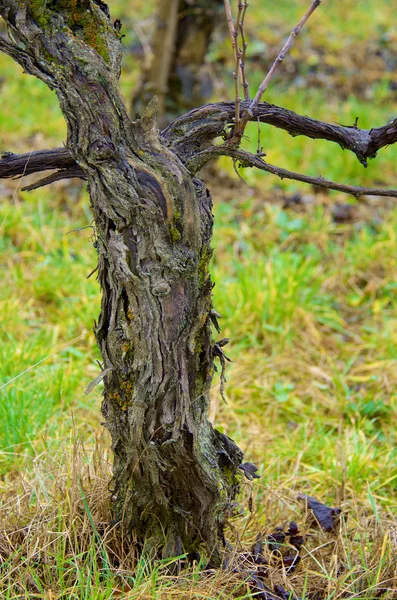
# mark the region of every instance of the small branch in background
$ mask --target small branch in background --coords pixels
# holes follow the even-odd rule
[[[65,169],[59,170],[54,173],[31,184],[22,188],[22,191],[31,191],[50,184],[56,181],[74,178],[87,179],[86,175],[82,169],[76,165],[75,167],[69,169]]]
[[[233,139],[233,143],[236,147],[240,144],[246,125],[254,115],[262,96],[266,90],[277,69],[292,46],[295,39],[307,21],[315,10],[321,3],[322,0],[313,0],[312,4],[303,16],[295,28],[291,32],[289,36],[263,81],[260,85],[256,94],[249,107],[243,115],[239,122],[239,126],[235,128],[235,133]]]
[[[143,26],[145,22],[136,22],[132,28],[136,34],[137,38],[142,47],[144,56],[144,64],[143,68],[147,70],[150,68],[150,63],[152,59],[152,50],[149,38],[145,31]],[[153,23],[151,19],[150,27],[153,28]]]
[[[277,69],[292,46],[295,39],[313,12],[320,4],[322,0],[314,0],[309,8],[298,24],[291,32],[288,38],[260,86],[248,110],[253,114],[259,103],[263,94],[266,90],[270,81],[273,77]]]
[[[249,100],[249,88],[248,83],[246,79],[245,67],[246,57],[246,51],[248,44],[245,38],[244,27],[244,22],[246,13],[248,6],[247,0],[245,0],[242,8],[241,20],[239,24],[239,30],[241,37],[242,46],[240,66],[241,72],[242,84],[244,95],[244,100]]]
[[[362,196],[380,196],[397,198],[397,190],[377,188],[367,188],[338,183],[327,180],[322,177],[313,177],[291,171],[268,163],[263,160],[264,153],[257,155],[232,147],[228,142],[219,146],[215,146],[206,150],[191,158],[186,166],[194,173],[198,172],[205,164],[211,160],[220,156],[228,156],[234,160],[238,160],[243,167],[254,167],[273,174],[283,179],[289,179],[310,184],[327,189],[338,191],[352,195],[357,199]]]
[[[233,54],[235,61],[235,71],[233,75],[235,82],[235,123],[239,122],[240,113],[239,108],[240,103],[239,92],[239,80],[240,60],[238,44],[238,31],[235,26],[233,18],[231,9],[230,0],[224,0],[225,11],[230,35],[232,43]],[[237,23],[239,22],[240,14],[241,9],[240,8],[241,2],[239,2],[239,14],[237,19]]]

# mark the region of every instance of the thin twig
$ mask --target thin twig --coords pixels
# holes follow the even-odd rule
[[[252,166],[278,176],[282,179],[284,178],[294,180],[345,193],[352,195],[357,198],[364,196],[375,196],[392,197],[397,198],[397,190],[377,188],[367,188],[345,184],[341,184],[319,177],[313,177],[290,171],[286,169],[272,165],[266,162],[259,156],[239,150],[235,150],[233,154],[234,158],[240,159],[242,165]]]
[[[59,347],[58,349],[46,356],[34,364],[30,366],[26,369],[10,379],[0,386],[0,390],[5,388],[17,379],[33,369],[40,364],[58,353],[67,347],[73,344],[82,338],[87,335],[88,331],[84,330],[83,333]]]
[[[239,106],[241,101],[239,97],[239,79],[240,61],[238,45],[238,26],[236,29],[234,22],[231,9],[230,0],[224,0],[225,11],[230,35],[232,43],[232,48],[235,61],[235,71],[233,75],[235,82],[235,126],[239,122],[240,116]],[[240,15],[240,11],[238,16],[237,23],[239,22]],[[241,3],[239,1],[239,6]]]
[[[283,179],[290,179],[349,194],[357,198],[364,196],[380,196],[397,198],[397,190],[393,189],[371,188],[367,188],[345,184],[341,184],[327,180],[322,177],[313,177],[291,171],[268,163],[263,160],[264,153],[257,155],[241,150],[234,148],[228,142],[219,146],[214,146],[192,157],[186,166],[192,168],[194,173],[203,167],[208,162],[212,159],[221,156],[228,156],[235,160],[238,160],[243,167],[255,167],[259,169],[273,174]]]
[[[286,54],[292,46],[296,37],[299,33],[304,25],[315,10],[321,3],[321,0],[314,0],[309,8],[298,24],[291,32],[288,38],[266,76],[260,85],[256,94],[248,110],[253,114],[259,103],[263,94],[267,88],[270,81],[273,77],[277,68],[283,60]]]
[[[246,79],[245,67],[246,57],[246,51],[248,44],[245,38],[244,26],[244,22],[247,9],[249,5],[248,4],[247,0],[244,0],[243,8],[241,17],[241,21],[239,25],[240,32],[242,44],[242,51],[240,65],[241,72],[242,84],[244,95],[245,100],[249,100],[249,88],[248,83]]]
[[[235,100],[236,106],[235,125],[235,129],[238,129],[238,125],[240,120],[240,105],[241,101],[240,94],[240,73],[241,65],[242,51],[239,46],[238,34],[240,30],[243,11],[243,5],[241,1],[242,0],[238,0],[238,11],[237,15],[236,26],[234,30],[233,35],[235,39],[235,71],[233,75],[235,82]]]
[[[262,152],[262,148],[260,144],[261,138],[261,133],[260,120],[258,116],[257,121],[257,154],[261,154]]]
[[[135,23],[132,27],[133,31],[136,33],[138,40],[142,47],[144,56],[143,68],[147,70],[150,66],[150,62],[152,58],[152,51],[149,36],[145,34],[144,28],[145,24],[149,22],[151,29],[153,26],[153,20],[151,19],[149,20]]]

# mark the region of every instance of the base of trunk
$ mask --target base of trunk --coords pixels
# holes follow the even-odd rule
[[[207,422],[195,432],[182,431],[178,439],[172,438],[163,442],[155,440],[150,441],[137,460],[126,460],[128,453],[136,456],[136,452],[131,452],[131,445],[124,449],[120,443],[115,448],[113,511],[115,519],[120,522],[124,532],[133,535],[145,554],[161,556],[165,558],[197,551],[204,543],[212,564],[220,564],[219,550],[226,521],[233,511],[233,502],[239,488],[239,466],[242,460],[242,453],[232,440],[217,431]]]

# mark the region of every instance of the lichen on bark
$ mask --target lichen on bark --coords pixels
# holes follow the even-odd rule
[[[107,12],[103,3],[96,3],[89,0],[28,0],[27,5],[30,12],[33,18],[40,27],[44,30],[48,29],[49,34],[53,26],[68,28],[78,38],[82,40],[92,48],[99,53],[102,58],[109,64],[110,58],[107,35],[110,33],[115,34],[111,30],[111,25],[108,21],[107,16]],[[60,25],[59,18],[63,21]],[[104,16],[100,14],[102,12]]]

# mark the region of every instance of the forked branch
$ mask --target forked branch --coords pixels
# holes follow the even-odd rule
[[[292,136],[302,135],[314,139],[325,139],[353,152],[364,166],[369,158],[375,157],[378,150],[397,141],[397,118],[380,127],[367,130],[362,130],[357,127],[349,127],[332,124],[305,117],[283,108],[261,102],[257,110],[258,121],[286,130]],[[215,156],[215,149],[201,152],[213,139],[221,135],[228,123],[233,123],[235,107],[234,102],[209,104],[189,112],[174,121],[161,134],[163,141],[178,154],[183,162],[188,163],[192,171],[198,172],[203,164]],[[57,148],[50,150],[45,150],[19,155],[5,152],[0,160],[0,178],[16,177],[49,170],[56,170],[56,179],[74,176],[81,177],[76,163],[66,148]],[[39,181],[40,185],[51,183],[51,178]],[[233,148],[229,145],[228,156]],[[208,152],[213,153],[208,158]]]
[[[254,167],[277,176],[282,179],[288,179],[303,182],[327,189],[338,191],[349,194],[357,198],[364,196],[380,196],[397,198],[397,190],[393,189],[370,188],[341,184],[327,180],[322,177],[313,177],[298,173],[270,164],[263,160],[264,154],[256,155],[236,148],[227,143],[203,151],[190,159],[186,166],[193,172],[199,170],[212,159],[222,156],[228,156],[238,161],[242,167]]]
[[[343,148],[353,152],[361,163],[366,167],[368,159],[375,157],[379,149],[397,142],[397,118],[380,127],[368,129],[361,129],[356,126],[343,126],[322,121],[298,114],[290,110],[271,104],[263,102],[258,105],[255,116],[250,118],[250,120],[268,124],[287,131],[293,137],[301,135],[313,139],[322,139],[336,143]],[[221,135],[226,127],[233,122],[235,107],[233,102],[209,104],[189,112],[173,121],[162,133],[163,139],[183,157],[189,157],[203,149],[213,139]],[[250,103],[244,102],[241,107],[248,108]]]
[[[237,147],[240,143],[247,123],[255,116],[256,110],[262,97],[275,73],[278,67],[284,59],[286,54],[291,48],[296,37],[315,10],[321,3],[321,0],[313,0],[311,5],[294,29],[293,29],[267,74],[260,85],[256,94],[249,107],[235,125],[234,132],[231,141]]]

